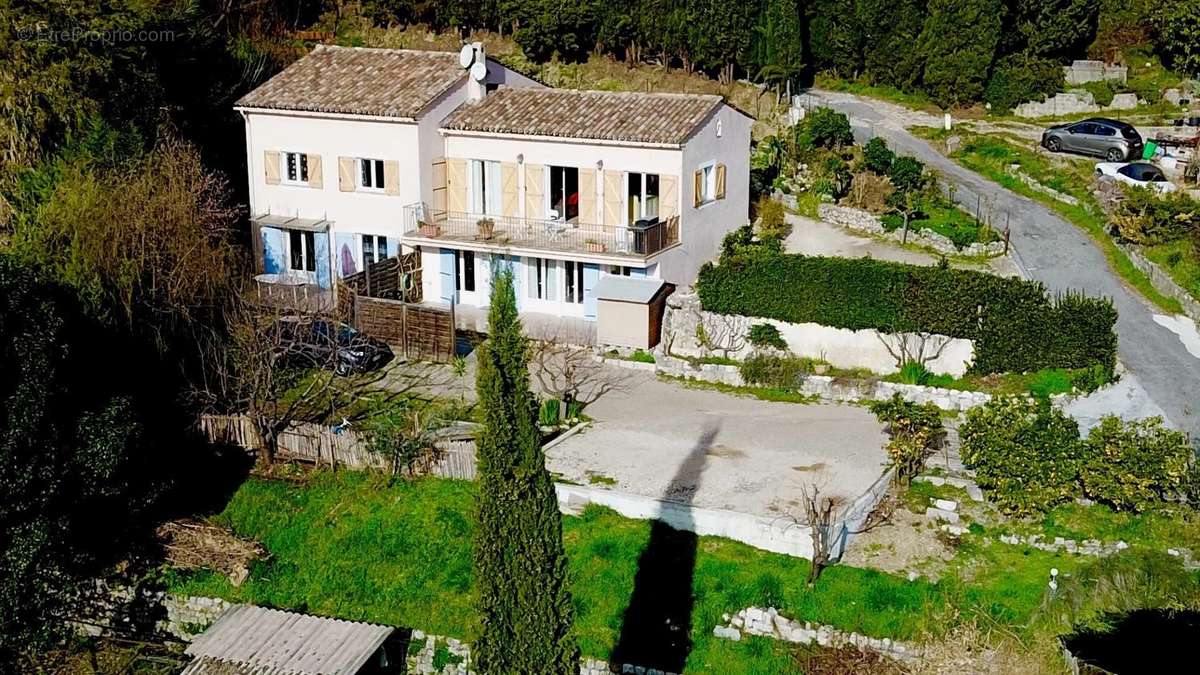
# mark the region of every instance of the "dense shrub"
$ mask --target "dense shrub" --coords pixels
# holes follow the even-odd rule
[[[800,140],[799,145],[820,148],[834,148],[852,145],[854,140],[849,121],[847,116],[830,108],[814,108],[798,126],[797,133]]]
[[[989,499],[1009,513],[1029,514],[1043,512],[1057,504],[1081,497],[1107,504],[1117,510],[1143,511],[1159,503],[1194,498],[1197,479],[1195,452],[1184,433],[1165,428],[1160,417],[1127,422],[1109,415],[1081,441],[1076,423],[1044,399],[1033,400],[1011,397],[995,399],[986,405],[969,411],[960,430],[961,454],[966,465],[976,470],[978,484],[989,492]]]
[[[867,142],[863,149],[863,158],[866,168],[878,175],[888,175],[896,156],[894,152],[888,148],[885,140],[880,137],[874,137]]]
[[[994,112],[1008,111],[1021,103],[1032,100],[1042,100],[1060,90],[1064,81],[1064,74],[1061,65],[1057,61],[1018,54],[1014,54],[998,61],[989,79],[984,92],[984,100],[991,105]]]
[[[752,345],[760,347],[769,347],[782,350],[787,350],[788,346],[777,327],[772,324],[766,323],[759,323],[751,326],[748,335],[748,340]]]
[[[1001,35],[1004,6],[1000,0],[930,0],[927,9],[928,13],[920,39],[919,48],[925,53],[926,59],[923,77],[924,88],[934,101],[945,108],[979,100]]]
[[[975,340],[974,373],[1034,371],[1049,367],[1086,368],[1099,364],[1110,373],[1115,364],[1116,338],[1113,328],[1117,314],[1110,301],[1073,294],[1050,298],[1041,283],[946,267],[910,265],[873,260],[758,253],[723,257],[719,265],[704,265],[696,285],[705,310],[775,319],[795,323],[810,322],[853,330],[924,331]]]
[[[1025,515],[1043,512],[1056,505],[1071,500],[1079,493],[1078,478],[1084,452],[1076,423],[1044,399],[1031,400],[1020,397],[1002,397],[966,412],[966,420],[960,428],[960,453],[965,465],[975,470],[977,484],[988,492],[988,499],[1006,512]]]
[[[869,403],[868,407],[886,427],[891,439],[886,448],[890,459],[896,470],[896,482],[906,484],[919,473],[929,453],[939,445],[944,435],[940,411],[932,402],[920,405],[904,400],[898,393],[888,400]]]
[[[894,158],[889,171],[889,178],[895,188],[901,192],[907,192],[920,190],[924,186],[925,180],[923,163],[910,156],[902,156]]]
[[[764,195],[756,204],[756,209],[759,220],[758,236],[762,239],[772,238],[780,240],[786,239],[792,228],[786,221],[784,208],[782,203]]]
[[[745,259],[776,254],[782,252],[782,242],[775,238],[761,238],[757,237],[751,225],[747,224],[727,233],[721,243],[721,258]]]
[[[795,389],[803,378],[811,372],[811,360],[789,355],[784,356],[771,354],[756,354],[744,360],[739,366],[740,375],[747,384],[778,389]]]
[[[1180,239],[1191,234],[1200,234],[1200,203],[1181,190],[1162,196],[1148,188],[1132,188],[1125,189],[1125,197],[1116,208],[1112,219],[1121,238],[1136,244],[1152,245]]]
[[[826,195],[836,200],[846,196],[851,188],[853,177],[848,163],[838,155],[830,153],[821,159],[813,171],[810,186],[811,190],[819,194]]]
[[[1158,502],[1179,500],[1189,492],[1193,479],[1195,452],[1184,433],[1166,428],[1159,417],[1127,422],[1108,415],[1090,433],[1085,443],[1086,456],[1080,471],[1083,494],[1091,499],[1103,502],[1118,510],[1142,511]]]
[[[851,187],[842,203],[878,214],[884,214],[890,210],[889,205],[896,190],[885,175],[878,175],[870,171],[861,171],[853,176]]]

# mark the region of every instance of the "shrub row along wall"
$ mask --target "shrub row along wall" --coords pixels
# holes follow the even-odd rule
[[[972,370],[979,373],[1035,371],[1046,367],[1083,368],[1101,364],[1110,369],[1115,366],[1117,339],[1113,329],[1117,314],[1110,300],[1069,294],[1051,298],[1041,283],[964,270],[859,259],[764,254],[757,256],[726,258],[717,266],[709,264],[702,269],[696,286],[704,309],[719,313],[755,316],[796,323],[814,323],[853,330],[874,329],[889,332],[929,332],[975,341],[975,359]]]

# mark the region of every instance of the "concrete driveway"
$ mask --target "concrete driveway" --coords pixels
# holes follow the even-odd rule
[[[658,380],[653,374],[639,372],[626,380],[623,390],[607,394],[587,409],[594,425],[547,450],[547,468],[564,478],[581,484],[762,516],[800,515],[799,500],[802,486],[817,484],[823,494],[852,500],[863,493],[884,472],[886,435],[872,413],[862,407],[824,404],[815,405],[769,402]]]
[[[1007,211],[1011,216],[1014,259],[1026,277],[1042,281],[1051,291],[1082,290],[1089,294],[1111,296],[1118,311],[1119,357],[1152,400],[1178,428],[1200,437],[1200,358],[1190,353],[1183,336],[1164,325],[1162,313],[1129,288],[1111,270],[1103,254],[1085,233],[1042,204],[1014,193],[948,159],[929,144],[904,129],[920,117],[888,103],[841,93],[814,91],[813,100],[848,114],[855,126],[865,126],[888,141],[895,151],[915,156],[938,171],[956,187],[955,197],[961,204],[973,205],[978,194],[992,199],[997,211]]]

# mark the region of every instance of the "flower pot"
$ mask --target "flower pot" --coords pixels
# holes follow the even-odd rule
[[[491,220],[481,220],[477,222],[478,238],[487,240],[493,238],[495,223]]]
[[[594,253],[602,253],[607,250],[606,243],[595,241],[585,241],[586,251]]]
[[[435,224],[425,223],[420,223],[419,230],[422,237],[436,237],[440,236],[441,230],[439,226]]]

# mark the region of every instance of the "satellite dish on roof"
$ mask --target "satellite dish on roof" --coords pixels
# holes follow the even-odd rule
[[[487,73],[487,69],[485,63],[481,62],[475,62],[470,68],[470,74],[471,78],[478,82],[482,82],[486,79]]]
[[[464,69],[471,67],[475,60],[475,51],[471,44],[463,46],[460,50],[459,58],[460,64]]]

